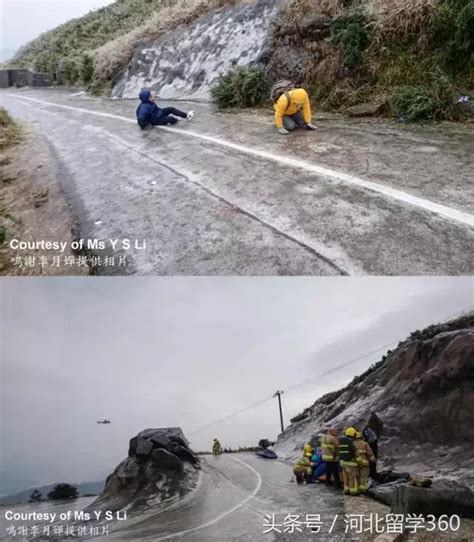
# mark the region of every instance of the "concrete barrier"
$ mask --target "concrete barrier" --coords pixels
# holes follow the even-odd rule
[[[457,515],[470,518],[474,517],[474,499],[472,491],[464,485],[450,481],[434,482],[433,487],[427,488],[416,487],[406,484],[401,484],[396,486],[393,501],[391,507],[391,512],[397,514],[419,514],[426,516],[431,514],[435,516],[448,515]]]
[[[44,73],[40,73],[27,69],[0,69],[0,88],[31,86],[34,87],[40,87],[51,86],[53,82],[51,76]]]

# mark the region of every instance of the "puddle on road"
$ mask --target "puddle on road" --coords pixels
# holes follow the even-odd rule
[[[436,153],[440,152],[440,149],[438,147],[432,146],[420,146],[416,148],[416,151],[427,154]]]

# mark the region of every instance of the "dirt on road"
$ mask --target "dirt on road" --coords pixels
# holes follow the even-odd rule
[[[0,155],[0,180],[1,184],[0,205],[0,275],[37,276],[74,275],[89,275],[89,266],[84,256],[74,254],[70,248],[74,237],[75,223],[71,211],[63,196],[57,162],[53,152],[43,135],[27,123],[22,123],[20,127],[21,135],[4,149]],[[19,240],[23,243],[60,242],[66,243],[67,248],[62,252],[45,248],[29,249],[19,249]]]

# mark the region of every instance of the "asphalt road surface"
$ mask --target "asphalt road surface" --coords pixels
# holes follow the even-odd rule
[[[358,540],[354,532],[346,531],[347,514],[377,514],[381,517],[388,513],[388,508],[364,497],[357,498],[344,496],[340,491],[320,485],[299,486],[292,480],[291,467],[283,462],[261,459],[252,454],[225,454],[217,457],[209,456],[203,461],[203,469],[199,486],[187,499],[157,514],[151,513],[144,517],[133,518],[110,532],[109,540],[151,540],[155,541],[178,540],[189,542],[251,542],[292,541],[299,542],[316,539],[321,541]],[[311,533],[306,522],[310,514],[319,516],[319,533]],[[291,527],[289,516],[293,516],[295,528]],[[364,540],[370,540],[374,538],[369,535]]]
[[[390,512],[388,507],[366,497],[345,496],[341,491],[319,484],[298,486],[292,479],[291,465],[278,460],[264,460],[250,453],[204,456],[198,486],[181,500],[172,504],[166,502],[147,508],[129,509],[121,521],[69,522],[58,519],[50,525],[51,533],[47,540],[58,542],[66,537],[53,534],[56,527],[66,529],[68,524],[74,525],[76,540],[106,540],[110,542],[142,541],[159,542],[169,541],[196,542],[353,542],[379,542],[387,529],[385,518]],[[59,519],[61,512],[94,510],[93,497],[58,503],[47,502],[4,507],[14,513],[22,512],[55,513]],[[462,518],[461,530],[442,534],[422,533],[409,539],[420,542],[469,540],[474,530],[474,521]],[[32,540],[28,537],[6,535],[9,525],[27,525],[29,530],[35,525],[41,533],[47,523],[35,521],[12,522],[4,519],[3,512],[0,516],[0,540]],[[88,533],[91,527],[97,529],[97,535]],[[86,529],[86,535],[78,534],[81,527]],[[40,535],[33,540],[46,540]]]
[[[136,102],[94,98],[72,91],[23,89],[0,92],[1,103],[16,117],[32,123],[47,139],[60,166],[61,182],[80,227],[80,237],[92,239],[138,239],[138,248],[125,251],[117,248],[114,255],[127,255],[127,268],[102,270],[104,274],[175,275],[368,275],[464,275],[473,273],[474,204],[472,127],[455,125],[408,126],[380,120],[349,120],[327,115],[320,120],[318,132],[300,131],[284,138],[274,131],[270,112],[217,113],[207,104],[174,103],[183,110],[194,109],[197,117],[171,128],[140,131],[134,120]]]

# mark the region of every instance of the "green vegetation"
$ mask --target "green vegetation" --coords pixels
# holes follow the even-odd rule
[[[132,30],[144,23],[150,15],[150,11],[171,5],[174,0],[118,0],[109,6],[93,11],[81,18],[71,20],[55,29],[42,35],[22,48],[12,61],[15,65],[33,67],[39,71],[46,71],[54,74],[59,82],[63,82],[62,76],[65,75],[66,79],[73,77],[78,80],[82,57],[82,53],[94,50],[115,38]]]
[[[236,0],[116,0],[113,4],[91,12],[82,18],[72,20],[42,35],[22,48],[8,64],[12,66],[33,68],[37,71],[51,73],[56,83],[68,85],[84,85],[97,94],[108,92],[116,75],[127,65],[136,46],[143,40],[154,39],[166,32],[182,24],[187,24],[209,11],[232,3]]]
[[[42,493],[38,490],[36,489],[31,493],[29,503],[34,503],[41,502],[42,498],[43,500]]]
[[[470,107],[462,107],[456,102],[459,95],[474,95],[474,0],[413,0],[403,3],[381,2],[377,4],[377,16],[370,16],[374,1],[291,0],[282,17],[282,22],[272,40],[274,49],[290,45],[312,51],[318,61],[306,66],[298,66],[299,73],[303,74],[302,84],[308,87],[319,109],[344,111],[348,107],[366,102],[383,103],[383,110],[396,117],[409,121],[440,120],[445,119],[462,120],[472,115]],[[323,26],[318,39],[316,32],[298,33],[298,21],[314,10],[330,18],[325,31]],[[278,65],[271,65],[273,71],[278,71]]]
[[[211,96],[219,108],[244,107],[253,107],[261,105],[268,99],[270,91],[270,81],[264,70],[258,67],[245,68],[239,67],[233,69],[220,77],[217,82],[211,89]]]
[[[281,50],[274,63],[270,61],[265,74],[260,68],[237,68],[222,76],[212,90],[212,95],[219,107],[249,107],[261,105],[267,99],[269,83],[268,78],[294,78],[309,89],[318,109],[341,110],[365,102],[380,102],[391,115],[413,121],[447,119],[462,119],[472,108],[457,105],[457,97],[462,94],[474,94],[474,0],[409,0],[402,2],[381,0],[290,0],[274,28],[270,44],[273,51]],[[108,93],[117,75],[127,66],[135,48],[140,42],[156,38],[165,32],[190,23],[198,17],[237,0],[117,0],[113,4],[91,12],[84,17],[70,21],[36,39],[21,49],[11,63],[50,73],[58,84],[83,85],[95,93]],[[283,74],[278,73],[281,62],[290,61]],[[302,50],[312,53],[298,61]],[[295,74],[291,76],[291,62],[294,62]]]
[[[430,120],[437,120],[449,116],[449,108],[454,102],[454,94],[452,86],[449,80],[444,76],[438,81],[434,81],[432,85],[423,85],[413,86],[407,85],[394,87],[391,98],[391,109],[394,115],[401,117],[405,117],[407,121]]]
[[[0,107],[0,150],[4,150],[20,142],[21,140],[21,129],[19,125],[13,120],[9,114],[4,108]]]
[[[78,498],[79,494],[77,488],[69,484],[65,483],[62,483],[55,486],[48,494],[48,498],[51,500],[58,500],[73,499]]]
[[[330,26],[331,30],[331,42],[340,49],[343,66],[350,69],[354,68],[362,62],[363,53],[371,42],[371,32],[370,25],[366,19],[362,16],[349,16],[347,17],[340,17],[333,20]]]

